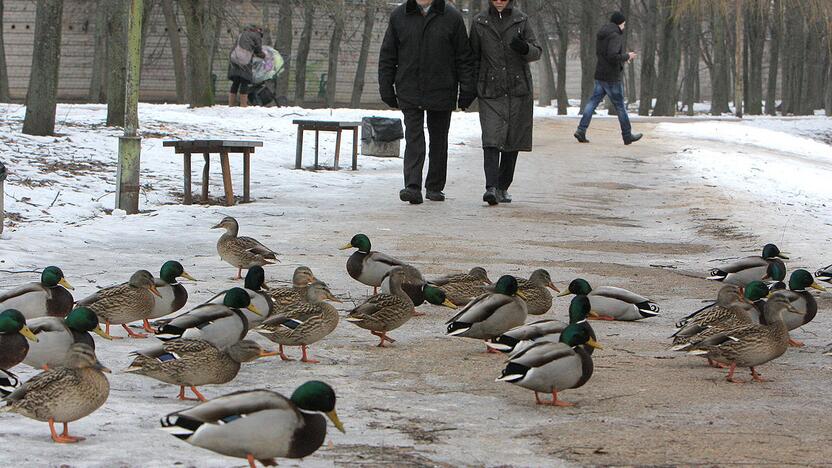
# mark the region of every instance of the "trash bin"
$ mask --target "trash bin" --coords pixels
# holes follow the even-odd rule
[[[4,227],[4,182],[7,176],[6,168],[2,162],[0,162],[0,234],[2,234]]]
[[[404,132],[401,119],[395,118],[373,117],[366,117],[362,119],[362,154],[367,156],[390,157],[400,157],[400,142],[404,137]]]

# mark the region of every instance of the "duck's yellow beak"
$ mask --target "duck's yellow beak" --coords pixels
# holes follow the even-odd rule
[[[250,311],[255,314],[259,316],[262,316],[262,313],[252,304],[251,304],[246,308]]]
[[[92,330],[94,333],[100,336],[105,339],[109,340],[113,340],[114,338],[110,335],[100,328],[100,326],[96,326],[96,328]]]
[[[58,284],[69,290],[73,290],[75,289],[65,278],[61,278]]]
[[[451,309],[457,309],[457,306],[449,300],[447,299],[445,299],[442,304],[442,305]]]
[[[39,341],[37,337],[28,327],[24,326],[23,326],[19,332],[20,334],[29,340],[33,342],[37,342]]]
[[[518,290],[516,293],[517,296],[525,300],[528,299],[528,296],[524,293],[523,292]]]
[[[332,422],[337,429],[343,433],[345,433],[345,429],[338,416],[335,409],[331,411],[326,413],[327,416]]]
[[[186,279],[193,281],[198,281],[198,280],[186,272],[183,272],[180,276]]]
[[[603,349],[603,348],[597,341],[592,338],[590,338],[587,342],[586,344],[593,348],[598,349]]]
[[[568,290],[565,290],[561,292],[557,295],[557,297],[561,297],[570,295],[572,293]]]
[[[341,250],[346,250],[354,247],[352,245],[351,243],[348,243],[338,249]]]
[[[155,285],[152,285],[147,288],[153,293],[153,294],[161,298],[162,297]]]
[[[562,292],[553,284],[555,283],[549,282],[546,286],[553,290],[559,293]]]
[[[258,357],[260,358],[264,357],[268,357],[275,356],[279,354],[277,351],[267,351],[263,349],[261,349],[261,351]]]
[[[267,291],[271,289],[270,288],[265,282],[260,285],[260,288]]]
[[[816,282],[814,282],[810,287],[817,290],[822,291],[827,291],[827,289],[823,286],[820,285]]]
[[[789,259],[789,258],[785,253],[781,252],[776,256],[782,259]]]

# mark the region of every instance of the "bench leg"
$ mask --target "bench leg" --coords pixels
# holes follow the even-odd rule
[[[184,179],[183,202],[184,205],[192,205],[192,195],[191,188],[192,190],[191,171],[191,154],[187,151],[184,155]]]
[[[209,188],[210,159],[209,153],[203,153],[204,160],[204,164],[202,176],[202,200],[203,204],[208,204]]]
[[[234,201],[233,189],[230,172],[230,166],[229,162],[228,153],[220,153],[224,188],[226,200],[226,206],[230,206],[234,205],[235,199]]]
[[[317,170],[319,169],[319,130],[315,130],[315,152],[314,165],[314,169]]]
[[[243,159],[244,169],[244,177],[243,184],[244,182],[243,193],[243,202],[247,204],[250,200],[250,155],[249,151],[245,151]]]
[[[352,170],[357,171],[358,144],[358,127],[353,127],[353,136],[352,159]]]
[[[302,125],[298,125],[298,130],[296,148],[296,154],[295,169],[301,169],[302,167],[303,138],[304,127]]]
[[[335,152],[334,162],[335,170],[340,170],[339,163],[340,150],[341,146],[342,130],[339,128],[337,131],[336,143]]]

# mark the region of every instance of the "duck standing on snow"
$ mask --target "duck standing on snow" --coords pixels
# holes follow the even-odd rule
[[[160,270],[160,277],[155,282],[155,284],[160,296],[155,302],[152,312],[143,322],[144,326],[144,330],[150,333],[155,333],[155,330],[150,326],[149,319],[157,319],[169,315],[178,311],[186,305],[188,300],[188,293],[184,286],[176,280],[180,277],[193,281],[197,281],[192,276],[185,271],[181,263],[172,260],[164,263]]]
[[[74,298],[68,290],[75,289],[67,282],[61,269],[55,266],[48,266],[41,274],[41,282],[33,282],[12,290],[0,293],[0,310],[13,309],[20,311],[27,319],[46,316],[59,317],[64,317],[71,311],[74,303]]]
[[[739,286],[744,286],[755,280],[761,280],[766,279],[769,263],[778,263],[783,264],[782,259],[788,259],[788,257],[782,253],[776,245],[772,244],[766,244],[763,249],[761,256],[750,256],[742,258],[733,263],[720,268],[712,269],[707,279],[725,282],[731,284],[735,284]]]
[[[210,229],[224,228],[226,231],[217,242],[217,251],[221,259],[239,269],[237,275],[234,279],[238,280],[242,278],[241,271],[256,266],[263,266],[277,262],[276,253],[258,241],[250,237],[238,237],[239,225],[235,218],[228,216]]]
[[[494,287],[494,291],[483,294],[460,310],[460,312],[446,322],[447,328],[446,335],[486,340],[491,340],[524,323],[527,316],[527,307],[523,297],[523,293],[518,291],[517,279],[512,276],[506,275],[498,280]],[[495,352],[488,346],[487,352]]]
[[[92,349],[85,344],[77,343],[71,347],[66,366],[57,367],[40,373],[15,390],[3,400],[7,405],[0,408],[0,412],[13,412],[35,420],[49,423],[52,440],[58,443],[74,443],[85,439],[79,437],[69,436],[68,423],[78,420],[90,414],[102,406],[108,398],[110,389],[109,383],[104,373],[109,371],[98,362]],[[54,423],[63,423],[63,433],[58,435]]]
[[[815,273],[815,277],[816,277],[818,281],[823,281],[832,284],[832,265],[828,265],[827,267],[820,269]]]
[[[393,267],[400,266],[409,266],[404,262],[394,258],[380,252],[371,251],[371,244],[369,238],[363,234],[356,234],[351,241],[339,250],[355,248],[358,250],[349,256],[346,266],[349,275],[354,279],[368,286],[372,286],[374,295],[378,294],[378,287],[381,286],[383,280]],[[406,283],[407,277],[405,276],[400,284],[402,287]]]
[[[553,298],[548,289],[550,289],[560,293],[560,290],[553,284],[550,274],[544,269],[538,269],[533,272],[528,279],[518,278],[518,290],[522,292],[526,297],[526,302],[529,315],[542,315],[549,311],[552,305]]]
[[[259,312],[255,313],[245,308],[243,312],[248,320],[248,326],[250,330],[258,325],[275,311],[275,304],[268,292],[263,290],[268,288],[265,284],[265,273],[262,267],[258,266],[254,266],[249,269],[245,278],[244,289],[248,294],[250,298],[250,303]],[[216,295],[207,301],[207,303],[223,303],[227,290]]]
[[[596,312],[601,320],[635,321],[659,315],[659,306],[643,296],[621,288],[607,286],[603,286],[593,289],[586,280],[579,278],[574,280],[569,284],[568,289],[559,294],[558,297],[574,294],[580,294],[589,296],[592,310]]]
[[[275,392],[263,389],[235,392],[168,415],[161,420],[163,430],[192,445],[228,456],[246,459],[250,468],[256,468],[255,460],[266,466],[274,466],[276,457],[298,459],[312,455],[323,443],[326,436],[326,421],[320,413],[325,414],[339,431],[346,432],[335,411],[336,397],[334,390],[328,384],[318,381],[308,381],[296,389],[289,399]]]
[[[349,312],[346,320],[361,328],[369,330],[380,339],[378,347],[384,347],[385,340],[391,343],[396,341],[386,336],[388,332],[398,328],[408,321],[415,314],[415,308],[411,299],[402,289],[401,285],[405,278],[405,271],[399,267],[395,267],[390,273],[390,294],[381,293],[370,297],[365,302]]]
[[[28,352],[23,362],[31,367],[44,369],[64,365],[69,355],[70,350],[75,343],[83,343],[95,351],[95,342],[88,332],[92,332],[106,339],[111,340],[111,336],[105,334],[99,325],[99,319],[93,311],[85,307],[78,307],[72,311],[63,319],[55,317],[42,317],[29,321],[30,328],[37,338],[37,342],[31,344]]]
[[[161,297],[151,273],[145,270],[139,270],[132,275],[129,282],[101,289],[92,295],[78,302],[78,307],[86,307],[92,310],[100,320],[104,320],[106,334],[110,336],[110,324],[121,324],[131,338],[146,338],[147,335],[134,332],[126,325],[131,322],[143,320],[150,316],[155,305],[154,296]]]
[[[536,342],[524,350],[511,356],[498,381],[508,382],[534,391],[537,404],[545,404],[553,406],[573,406],[575,405],[558,399],[558,392],[583,386],[592,376],[594,368],[591,356],[581,345],[585,344],[593,348],[601,349],[600,345],[592,338],[586,329],[577,324],[571,324],[563,331],[557,343],[545,341]],[[549,393],[553,396],[550,402],[540,400],[539,393]]]
[[[826,288],[818,284],[814,279],[809,271],[803,269],[799,269],[792,272],[789,278],[789,290],[776,290],[773,295],[784,297],[790,302],[793,308],[783,312],[783,319],[789,330],[794,330],[807,324],[814,319],[818,311],[818,305],[816,300],[812,294],[806,288],[811,288],[826,292]],[[788,343],[792,346],[800,347],[804,345],[801,341],[790,338]]]
[[[292,281],[292,286],[277,288],[271,287],[267,290],[267,294],[271,297],[275,307],[274,313],[279,314],[283,308],[292,305],[305,302],[307,297],[306,291],[308,286],[317,280],[310,268],[306,266],[299,266],[294,270]]]
[[[8,394],[18,383],[16,376],[7,370],[23,362],[30,348],[29,341],[37,342],[37,338],[27,326],[25,318],[21,312],[10,308],[0,313],[0,395]]]
[[[463,273],[448,275],[430,282],[435,285],[445,293],[447,299],[456,306],[462,307],[483,293],[483,287],[492,284],[485,269],[481,267],[474,267],[467,273]]]

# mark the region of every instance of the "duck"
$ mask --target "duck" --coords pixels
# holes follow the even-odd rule
[[[783,263],[781,259],[789,259],[775,244],[766,244],[763,248],[761,256],[750,256],[742,258],[731,264],[718,268],[712,269],[707,279],[729,283],[744,286],[753,280],[764,280],[770,263]]]
[[[491,340],[524,323],[527,316],[527,308],[524,298],[524,294],[518,290],[518,284],[515,277],[508,275],[504,275],[495,283],[493,292],[487,292],[465,306],[454,316],[445,323],[447,328],[446,335],[486,340]],[[487,346],[487,352],[498,352]]]
[[[127,324],[131,322],[143,320],[150,316],[155,305],[154,296],[162,298],[156,286],[154,276],[148,270],[138,270],[132,275],[127,283],[104,288],[78,302],[78,307],[85,307],[95,312],[99,319],[104,321],[106,334],[110,336],[110,324],[120,324],[132,338],[147,338],[145,334],[133,332]],[[122,337],[112,337],[117,340]]]
[[[342,434],[345,430],[336,412],[336,396],[332,387],[322,381],[308,381],[297,388],[289,399],[276,392],[263,389],[234,392],[168,415],[161,419],[162,429],[187,443],[224,455],[248,460],[249,468],[256,468],[256,460],[266,466],[273,466],[277,464],[274,457],[298,459],[310,456],[323,444],[326,436],[326,421],[321,414],[325,415]]]
[[[401,267],[405,272],[405,281],[402,285],[402,290],[408,295],[415,306],[420,306],[426,302],[433,305],[444,306],[455,310],[457,306],[448,300],[444,292],[440,289],[424,280],[418,270],[411,266],[406,265]],[[385,275],[382,282],[381,289],[383,293],[390,294],[389,277],[389,273]],[[416,316],[426,315],[417,311]]]
[[[108,340],[113,339],[99,327],[99,319],[93,311],[86,307],[77,307],[64,318],[52,317],[41,317],[29,321],[29,326],[38,341],[31,344],[23,363],[34,368],[46,369],[64,364],[74,343],[83,343],[95,351],[95,342],[88,332],[92,332]]]
[[[357,234],[352,237],[350,242],[339,249],[344,250],[353,248],[358,249],[348,257],[346,267],[349,275],[354,279],[366,285],[373,287],[373,295],[378,295],[378,288],[381,284],[385,276],[394,267],[406,266],[406,263],[380,252],[371,251],[371,243],[368,237],[364,234]]]
[[[239,225],[235,218],[227,216],[210,229],[225,229],[226,231],[219,239],[217,243],[217,251],[221,259],[238,269],[236,280],[242,279],[242,269],[248,269],[254,266],[264,266],[278,262],[276,252],[251,237],[238,237]]]
[[[577,324],[586,329],[592,339],[597,339],[594,331],[586,318],[596,315],[591,309],[588,297],[584,295],[577,295],[572,299],[569,309],[569,324],[558,320],[550,319],[540,320],[514,328],[486,343],[490,347],[506,354],[512,355],[520,352],[539,340],[545,340],[557,342],[559,334],[570,324]],[[594,348],[585,345],[584,348],[588,353],[593,354]]]
[[[131,353],[135,358],[124,372],[149,377],[166,383],[180,386],[178,399],[186,401],[185,390],[188,386],[199,401],[208,401],[196,387],[207,385],[221,385],[232,381],[238,374],[242,364],[270,354],[262,349],[255,341],[243,340],[221,350],[205,340],[195,339],[178,339],[165,342],[153,347]]]
[[[786,297],[779,295],[775,295],[767,301],[764,314],[767,325],[759,324],[746,324],[726,330],[706,338],[690,347],[688,353],[697,356],[704,356],[713,361],[729,365],[729,372],[726,378],[728,382],[743,383],[733,377],[737,366],[750,368],[753,381],[766,381],[757,373],[755,368],[784,354],[788,347],[789,336],[787,327],[783,319],[783,313],[795,313],[794,308]]]
[[[249,330],[260,324],[264,319],[274,313],[275,309],[275,303],[267,291],[268,287],[265,283],[265,273],[262,267],[258,266],[254,266],[249,269],[245,277],[244,288],[250,298],[250,302],[259,313],[255,313],[248,309],[241,309],[248,320]],[[222,303],[228,290],[219,293],[207,301],[207,303]]]
[[[401,284],[405,280],[406,272],[400,267],[394,267],[390,272],[390,294],[381,293],[373,295],[362,304],[350,311],[346,318],[347,321],[369,331],[380,339],[378,347],[385,347],[385,341],[394,344],[395,340],[387,336],[387,333],[404,325],[415,313],[415,308],[411,299],[402,289]]]
[[[266,292],[271,298],[275,306],[274,314],[281,313],[282,307],[304,302],[306,299],[306,290],[307,286],[317,280],[311,269],[307,266],[299,266],[294,270],[292,281],[292,286],[279,288],[269,287]]]
[[[536,342],[521,352],[511,356],[497,381],[508,382],[530,390],[534,391],[536,404],[567,407],[575,404],[558,399],[558,393],[564,390],[578,388],[587,383],[592,376],[594,368],[592,358],[582,345],[586,345],[598,349],[603,349],[599,343],[591,337],[587,329],[573,323],[563,330],[557,343],[546,341]],[[550,393],[553,399],[547,402],[540,399],[539,393]]]
[[[643,296],[621,288],[606,286],[594,288],[584,279],[579,278],[572,281],[566,290],[560,293],[558,297],[566,296],[572,294],[583,294],[589,297],[592,308],[598,315],[598,319],[605,320],[632,321],[658,316],[660,310],[659,306]]]
[[[25,316],[19,311],[15,309],[8,309],[0,313],[0,370],[7,370],[23,362],[30,348],[29,341],[37,343],[38,339],[28,326]]]
[[[301,362],[310,363],[319,363],[319,360],[309,359],[306,347],[319,341],[334,331],[338,324],[339,318],[337,308],[323,301],[329,300],[334,302],[341,303],[339,299],[333,295],[326,284],[320,281],[315,281],[306,288],[307,298],[305,302],[285,308],[282,314],[267,319],[253,330],[280,346],[278,353],[282,361],[291,360],[284,352],[283,346],[300,346],[302,350]]]
[[[250,296],[244,289],[236,287],[225,292],[222,304],[209,303],[200,305],[181,315],[170,320],[161,322],[156,337],[163,341],[167,341],[180,338],[202,339],[221,349],[224,349],[244,339],[250,328],[248,320],[242,309],[246,309],[256,314],[260,314],[256,307],[251,304]]]
[[[683,320],[683,324],[672,336],[673,340],[671,350],[676,351],[684,351],[708,336],[743,325],[755,323],[752,312],[757,309],[745,299],[743,288],[730,284],[726,284],[719,290],[716,303],[709,305]]]
[[[74,290],[73,286],[65,279],[63,271],[58,266],[48,266],[42,271],[40,282],[33,282],[0,294],[0,310],[12,309],[20,311],[28,319],[46,316],[59,317],[65,317],[72,309],[75,300],[69,290]]]
[[[818,281],[823,281],[832,284],[832,264],[825,267],[816,271],[815,276]]]
[[[794,330],[807,324],[814,319],[818,311],[817,301],[811,293],[807,291],[807,287],[821,291],[826,291],[826,288],[818,284],[813,277],[810,272],[804,269],[797,269],[792,272],[789,278],[788,290],[777,290],[772,294],[784,297],[792,304],[793,308],[783,314],[783,319],[786,325],[789,330]],[[790,338],[788,343],[792,346],[799,347],[805,346],[803,342]]]
[[[193,281],[197,280],[186,272],[180,262],[171,260],[164,263],[160,270],[160,276],[155,282],[156,289],[159,293],[159,298],[155,300],[154,306],[151,314],[143,320],[144,330],[150,333],[155,333],[155,330],[150,326],[149,319],[157,319],[177,312],[183,308],[188,302],[188,293],[185,287],[176,280],[180,277]]]
[[[99,363],[92,348],[82,343],[74,343],[70,349],[65,366],[61,366],[49,369],[33,377],[3,399],[6,404],[0,409],[0,413],[5,412],[16,413],[28,418],[49,423],[52,440],[57,443],[75,443],[85,438],[72,436],[68,433],[68,424],[87,416],[102,406],[108,399],[110,388],[109,383],[105,375],[110,370]],[[59,435],[54,427],[56,423],[63,423],[63,432]]]
[[[548,271],[544,269],[539,269],[532,272],[528,279],[517,278],[518,284],[518,290],[522,292],[527,297],[526,302],[529,315],[543,315],[551,309],[553,298],[548,289],[550,289],[560,293],[560,291],[553,283],[550,275]]]
[[[483,293],[483,287],[492,284],[485,269],[481,267],[474,267],[467,273],[462,273],[447,275],[429,282],[443,291],[450,302],[459,307],[462,307]]]

